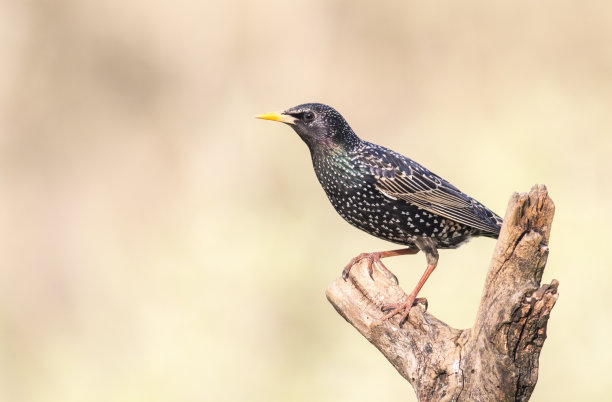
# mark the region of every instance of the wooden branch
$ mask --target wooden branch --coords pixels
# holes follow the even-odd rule
[[[402,289],[384,275],[374,270],[374,281],[369,276],[365,261],[352,268],[348,281],[338,278],[328,288],[326,294],[333,307],[381,352],[413,387],[420,401],[528,401],[537,381],[539,355],[546,336],[546,327],[549,315],[558,297],[558,281],[552,280],[551,284],[539,286],[548,255],[548,243],[554,211],[554,205],[543,185],[533,186],[529,194],[515,194],[511,197],[502,228],[488,272],[475,324],[471,329],[460,330],[452,328],[417,306],[412,308],[408,321],[400,329],[398,316],[382,322],[382,306],[404,300],[406,296]]]

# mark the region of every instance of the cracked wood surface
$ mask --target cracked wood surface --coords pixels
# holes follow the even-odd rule
[[[510,199],[504,222],[487,275],[475,323],[472,328],[461,330],[452,328],[418,306],[412,308],[407,322],[400,329],[397,316],[382,322],[381,306],[405,299],[406,295],[401,288],[375,269],[373,281],[369,276],[365,260],[354,266],[347,281],[339,278],[328,287],[326,294],[333,307],[381,352],[413,387],[420,401],[528,401],[537,382],[539,354],[546,338],[546,326],[551,311],[558,297],[558,281],[552,280],[551,284],[539,286],[548,255],[548,243],[554,211],[554,205],[543,185],[533,187],[528,194],[514,194]]]

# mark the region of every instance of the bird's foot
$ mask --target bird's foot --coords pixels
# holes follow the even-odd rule
[[[346,267],[342,270],[342,278],[347,281],[351,268],[356,264],[363,259],[367,259],[368,263],[368,271],[369,275],[373,280],[373,267],[375,263],[384,273],[387,277],[391,279],[398,285],[398,280],[396,276],[381,262],[382,252],[373,252],[371,253],[362,253],[350,260]]]
[[[397,314],[402,313],[399,324],[401,327],[405,321],[406,323],[409,313],[410,309],[418,304],[423,304],[426,311],[428,307],[428,302],[426,298],[416,298],[416,295],[411,294],[404,302],[388,305],[383,307],[382,310],[383,312],[388,313],[380,320],[384,321],[392,317]]]

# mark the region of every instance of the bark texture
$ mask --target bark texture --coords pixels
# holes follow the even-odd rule
[[[383,322],[381,306],[405,300],[406,295],[402,289],[375,269],[373,281],[369,276],[365,261],[354,266],[347,281],[339,278],[328,287],[326,294],[333,307],[381,352],[413,387],[420,401],[528,401],[537,382],[539,354],[546,338],[546,326],[551,311],[558,297],[558,281],[539,286],[548,255],[548,243],[554,211],[554,205],[543,185],[537,185],[527,194],[515,194],[511,197],[501,231],[485,282],[476,320],[472,329],[453,329],[418,306],[412,308],[407,322],[400,329],[397,316]]]

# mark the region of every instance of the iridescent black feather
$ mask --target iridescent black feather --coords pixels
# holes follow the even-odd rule
[[[315,172],[327,196],[338,213],[351,224],[377,237],[415,248],[415,240],[420,237],[431,239],[436,248],[455,248],[476,235],[497,238],[503,220],[483,205],[440,177],[410,159],[384,147],[360,139],[340,114],[329,106],[313,103],[296,106],[282,113],[293,117],[292,126],[309,147]]]

